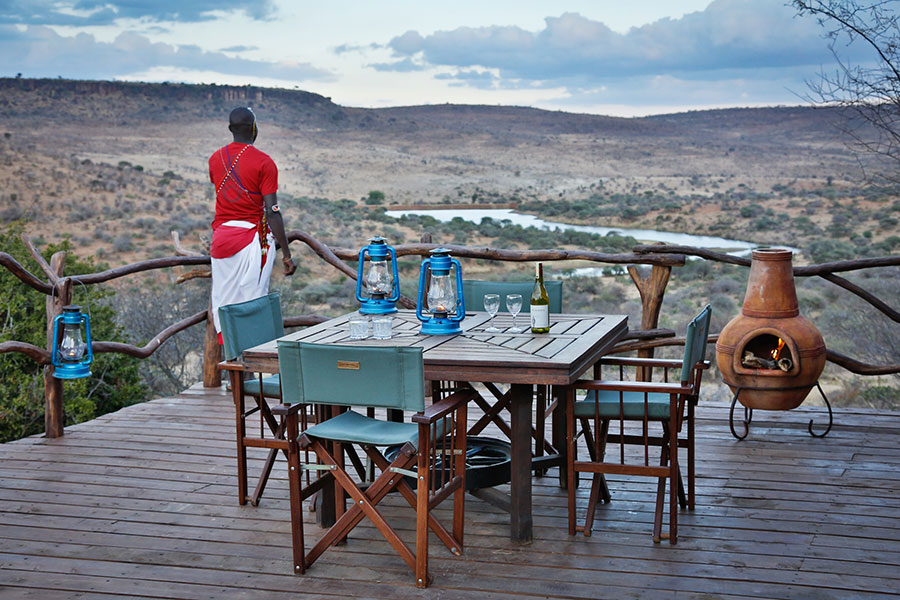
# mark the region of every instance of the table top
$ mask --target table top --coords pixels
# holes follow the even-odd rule
[[[566,385],[574,382],[627,332],[627,315],[551,314],[551,328],[548,334],[532,334],[529,329],[522,333],[509,333],[513,319],[508,313],[497,314],[494,324],[502,333],[485,333],[490,317],[486,312],[468,312],[461,324],[463,333],[454,335],[423,335],[414,311],[402,310],[393,314],[392,338],[387,340],[364,339],[355,341],[349,337],[349,318],[357,313],[351,313],[287,335],[283,339],[326,344],[422,347],[426,378],[430,380],[471,381],[507,383]],[[274,373],[278,371],[276,342],[272,341],[244,351],[241,362],[244,369]],[[520,315],[517,322],[520,327],[527,325],[528,317]]]

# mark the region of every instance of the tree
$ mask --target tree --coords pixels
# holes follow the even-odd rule
[[[368,191],[368,195],[364,202],[368,205],[382,205],[385,199],[385,195],[382,191],[376,190]]]
[[[111,300],[111,305],[117,316],[117,321],[125,330],[130,342],[141,347],[158,334],[162,324],[177,322],[187,314],[192,314],[206,309],[209,299],[209,285],[195,280],[179,286],[165,285],[148,278],[137,287],[126,290],[119,290]],[[154,353],[141,362],[141,375],[144,382],[157,396],[177,394],[202,378],[203,350],[205,330],[203,326],[193,326],[176,334],[159,347]],[[151,296],[153,301],[146,301]]]
[[[865,151],[900,162],[900,16],[895,0],[792,0],[799,15],[814,16],[825,30],[831,51],[839,65],[834,73],[823,72],[817,80],[808,82],[811,100],[818,104],[846,108],[848,118],[841,129],[851,137],[853,144]],[[851,44],[854,50],[868,49],[870,58],[859,63],[848,57]]]
[[[64,385],[64,411],[67,425],[83,421],[149,399],[149,389],[141,383],[138,360],[122,354],[97,354],[91,367],[92,377],[67,381]],[[26,355],[12,352],[0,354],[0,443],[41,432],[44,418],[43,368]],[[16,340],[46,347],[46,296],[26,286],[5,268],[0,268],[0,341]],[[123,331],[115,323],[115,313],[108,303],[114,292],[92,285],[88,290],[76,285],[75,298],[90,312],[93,339],[112,341],[125,341]],[[41,274],[40,270],[18,237],[24,229],[22,222],[15,222],[0,230],[0,248],[13,256],[31,272]],[[90,260],[81,260],[70,252],[66,255],[65,274],[72,275],[95,272],[99,268]],[[68,249],[68,242],[48,246],[43,253],[48,261],[54,252]]]

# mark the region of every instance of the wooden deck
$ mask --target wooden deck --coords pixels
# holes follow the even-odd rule
[[[434,586],[417,591],[411,573],[369,524],[357,528],[346,545],[328,552],[303,576],[292,575],[286,478],[281,461],[259,507],[237,505],[232,401],[224,390],[195,387],[177,396],[134,406],[66,430],[63,439],[34,437],[0,446],[0,598],[79,599],[145,598],[192,599],[339,597],[376,598],[642,598],[682,599],[735,598],[886,598],[900,593],[900,413],[839,410],[830,436],[816,440],[806,434],[806,422],[821,411],[757,412],[751,437],[738,443],[728,431],[726,405],[702,403],[698,411],[698,502],[696,512],[681,512],[678,545],[651,543],[652,485],[648,480],[611,479],[613,504],[600,507],[593,537],[569,537],[566,532],[566,499],[552,475],[534,481],[534,543],[524,547],[510,543],[508,517],[479,499],[467,498],[466,555],[453,558],[437,541],[430,546]],[[401,519],[411,514],[399,498],[389,498]],[[318,535],[309,512],[307,535]]]

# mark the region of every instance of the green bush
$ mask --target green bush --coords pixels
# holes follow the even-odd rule
[[[137,359],[118,354],[96,354],[91,368],[92,377],[64,382],[64,409],[66,425],[84,421],[128,405],[146,401],[150,391],[141,383]],[[0,354],[0,441],[7,441],[43,431],[44,407],[43,368],[26,355],[11,352]],[[0,295],[3,299],[2,310],[6,317],[0,332],[0,342],[14,340],[46,348],[45,295],[28,287],[6,269],[0,269]],[[97,340],[126,342],[123,332],[115,323],[113,309],[107,304],[113,292],[92,285],[88,290],[76,285],[73,301],[82,305],[90,314],[93,339]],[[0,247],[33,273],[40,274],[41,270],[28,253],[18,236],[24,229],[24,223],[15,222],[0,230]],[[66,256],[65,275],[75,275],[98,271],[91,260],[80,260],[70,252]],[[47,260],[57,251],[68,249],[68,242],[48,246],[43,253]]]
[[[812,263],[820,263],[851,259],[858,257],[859,251],[855,246],[845,241],[829,239],[822,240],[811,242],[804,250],[808,255]]]

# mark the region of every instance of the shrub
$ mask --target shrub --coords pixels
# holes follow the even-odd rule
[[[133,249],[132,239],[131,235],[127,234],[120,234],[114,239],[113,244],[113,250],[117,252],[124,252],[129,251]]]
[[[93,374],[90,378],[66,381],[64,395],[65,424],[70,425],[148,399],[149,391],[140,381],[137,359],[118,354],[96,354],[91,370]],[[0,356],[0,441],[7,441],[43,431],[44,408],[42,367],[23,354],[7,353]],[[4,311],[8,316],[0,333],[0,341],[16,340],[42,347],[46,347],[45,295],[27,287],[6,269],[0,269],[0,290],[4,303]],[[79,299],[80,286],[75,287],[76,300],[84,304],[90,315],[93,338],[97,340],[125,342],[123,332],[115,323],[113,309],[107,304],[115,292],[93,285],[87,298]],[[15,222],[0,230],[0,246],[32,272],[41,272],[17,236],[24,230],[23,222]],[[66,255],[65,275],[85,274],[99,270],[90,259],[83,261],[70,252]],[[57,251],[70,249],[68,242],[49,246],[42,253],[47,260]]]

